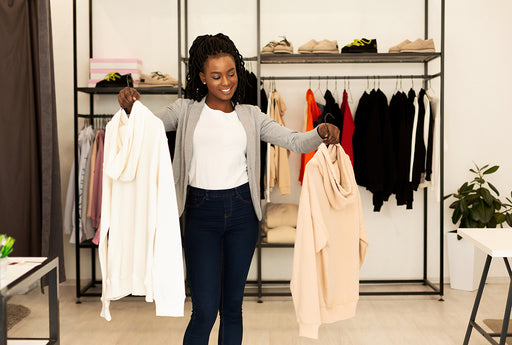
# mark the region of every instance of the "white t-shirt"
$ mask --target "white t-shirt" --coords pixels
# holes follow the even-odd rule
[[[248,182],[247,163],[246,159],[247,137],[244,129],[235,111],[227,113],[209,108],[205,103],[193,135],[193,149],[191,165],[189,172],[189,185],[198,188],[212,190],[226,189],[233,188]]]

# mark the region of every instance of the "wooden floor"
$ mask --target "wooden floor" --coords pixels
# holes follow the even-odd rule
[[[438,301],[439,296],[361,296],[356,317],[320,327],[318,341],[299,337],[292,301],[290,297],[266,297],[263,304],[257,303],[256,298],[248,297],[244,303],[244,345],[342,345],[403,345],[449,345],[462,343],[476,292],[453,290],[446,286],[444,302]],[[182,337],[190,315],[191,305],[188,298],[185,307],[185,318],[170,318],[156,317],[153,304],[144,302],[143,298],[131,297],[113,302],[111,306],[112,321],[108,322],[99,316],[101,305],[99,298],[82,298],[82,304],[76,304],[74,285],[67,283],[60,285],[61,345],[68,345],[140,345],[181,345]],[[10,302],[25,305],[31,309],[31,314],[11,329],[8,337],[47,337],[47,295],[42,295],[39,288],[27,294],[13,297]],[[508,287],[507,283],[487,283],[477,318],[478,322],[486,318],[502,318]],[[469,344],[474,345],[489,343],[474,330]],[[213,329],[209,344],[216,344],[218,324]],[[369,291],[377,287],[363,286],[361,291]]]

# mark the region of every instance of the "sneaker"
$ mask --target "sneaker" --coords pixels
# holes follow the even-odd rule
[[[278,42],[274,40],[272,40],[263,47],[261,51],[261,54],[272,54],[274,53],[274,49],[278,44]]]
[[[285,38],[287,37],[283,37],[283,41],[282,39],[275,47],[273,53],[278,54],[292,54],[293,52],[293,45]]]
[[[433,39],[429,39],[425,40],[421,39],[417,39],[417,40],[405,45],[401,48],[400,52],[435,52],[435,49]]]
[[[401,50],[403,46],[407,45],[407,44],[411,43],[411,41],[407,39],[397,45],[393,46],[394,47],[389,48],[389,53],[400,53]]]
[[[131,74],[127,74],[123,75],[117,72],[111,72],[106,75],[104,79],[96,83],[96,87],[123,87],[128,86],[133,87],[133,80]]]
[[[323,39],[325,40],[319,42],[313,49],[312,53],[320,53],[337,54],[339,53],[339,49],[338,44],[336,40],[331,41],[326,39]]]
[[[346,45],[342,48],[341,53],[377,53],[377,43],[376,39],[369,39],[364,38],[360,39],[356,39],[351,43]]]
[[[316,40],[312,39],[298,48],[298,53],[303,54],[308,54],[313,53],[313,49],[318,43]]]
[[[141,80],[140,87],[149,87],[166,86],[170,86],[177,87],[179,81],[167,74],[163,74],[158,71],[154,71],[149,75],[141,73]]]

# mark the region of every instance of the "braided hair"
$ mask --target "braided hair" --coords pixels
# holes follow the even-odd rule
[[[187,82],[185,92],[185,97],[193,100],[200,101],[208,92],[207,86],[200,80],[199,72],[204,72],[204,67],[205,63],[209,57],[216,57],[228,55],[232,56],[235,63],[238,80],[237,88],[232,98],[233,104],[241,103],[244,98],[244,92],[246,84],[246,76],[243,58],[230,38],[222,33],[214,35],[206,35],[198,36],[194,41],[189,51],[189,59],[188,70],[186,78]]]

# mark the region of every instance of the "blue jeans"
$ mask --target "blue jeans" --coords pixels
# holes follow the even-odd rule
[[[248,183],[235,188],[224,190],[207,190],[189,187],[186,204],[184,243],[187,276],[192,300],[192,315],[183,339],[183,345],[207,345],[211,330],[219,313],[220,321],[218,345],[240,345],[242,341],[242,306],[245,284],[258,236],[258,222],[251,199]]]

